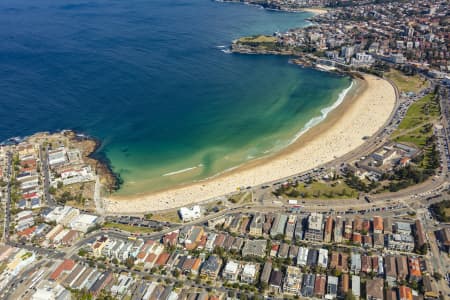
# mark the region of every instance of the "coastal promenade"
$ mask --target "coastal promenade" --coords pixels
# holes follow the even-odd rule
[[[386,123],[391,117],[396,105],[396,92],[393,86],[387,81],[371,75],[364,75],[364,80],[355,79],[356,85],[350,92],[342,104],[332,111],[325,120],[308,131],[290,146],[276,154],[250,162],[232,171],[220,175],[216,177],[192,184],[155,193],[124,197],[115,196],[104,199],[105,213],[110,214],[121,213],[126,214],[141,213],[169,209],[203,201],[223,196],[235,192],[238,187],[254,186],[288,177],[334,160],[362,146],[365,142],[364,138],[376,134]]]

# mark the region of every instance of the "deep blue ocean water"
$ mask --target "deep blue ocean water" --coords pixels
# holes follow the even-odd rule
[[[208,177],[253,158],[278,150],[287,145],[311,118],[320,115],[320,110],[335,102],[340,92],[350,84],[350,79],[288,64],[288,57],[238,55],[224,53],[219,46],[228,46],[232,40],[244,35],[272,33],[306,25],[307,13],[285,13],[268,11],[252,6],[215,2],[208,0],[60,0],[1,0],[0,6],[0,141],[15,135],[24,136],[34,132],[72,128],[94,136],[104,141],[101,150],[110,160],[115,171],[120,173],[125,182],[119,193],[128,194],[168,187],[172,185]]]

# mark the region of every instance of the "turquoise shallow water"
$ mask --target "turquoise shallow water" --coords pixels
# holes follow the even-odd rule
[[[222,52],[220,47],[243,35],[275,32],[306,25],[306,14],[272,12],[245,5],[219,3],[207,0],[129,0],[56,1],[44,0],[2,0],[0,4],[0,117],[2,121],[0,140],[11,136],[31,134],[36,131],[74,128],[99,138],[104,142],[100,151],[107,156],[116,172],[120,173],[125,182],[118,194],[131,194],[160,189],[208,177],[252,159],[278,150],[286,146],[311,118],[320,116],[323,108],[333,104],[342,90],[350,85],[348,78],[290,65],[287,57],[233,55]]]

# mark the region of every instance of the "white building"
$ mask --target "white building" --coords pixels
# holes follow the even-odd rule
[[[74,230],[80,231],[84,233],[86,233],[89,229],[95,225],[98,218],[98,217],[94,215],[85,214],[81,214],[75,218],[70,222],[69,226]]]
[[[328,278],[326,288],[326,292],[325,299],[336,299],[338,290],[338,277],[332,276],[328,276]]]
[[[86,182],[95,180],[95,176],[93,172],[92,171],[90,166],[83,166],[82,168],[78,169],[72,169],[66,170],[61,172],[61,178],[51,184],[56,185],[61,180],[64,185],[68,185],[76,183]]]
[[[307,262],[307,260],[309,249],[305,247],[300,247],[299,250],[297,258],[297,265],[304,266],[306,266]]]
[[[201,207],[197,205],[194,206],[190,208],[186,207],[182,207],[179,209],[179,213],[181,218],[184,222],[187,222],[192,221],[201,217]]]
[[[57,150],[51,151],[48,152],[48,162],[51,167],[63,164],[67,162],[67,158],[65,149],[63,147]]]
[[[44,282],[46,283],[42,286],[36,289],[36,291],[31,298],[33,300],[69,300],[71,299],[71,295],[69,291],[63,288],[61,285],[57,284],[52,284],[48,282]]]
[[[352,253],[351,256],[351,271],[357,274],[361,271],[361,255],[358,253]]]
[[[207,241],[205,245],[205,249],[208,251],[210,251],[214,250],[214,242],[217,236],[217,234],[215,233],[209,233],[208,236]]]
[[[256,279],[257,267],[255,264],[251,263],[246,263],[241,274],[241,281],[246,283],[248,284],[252,284],[255,280]]]
[[[352,284],[351,282],[351,286],[352,292],[356,299],[359,299],[361,295],[360,289],[361,285],[360,281],[360,277],[356,275],[353,275],[351,278]]]
[[[328,264],[328,250],[326,249],[319,249],[318,263],[318,267],[319,266],[323,268],[327,268]]]
[[[59,207],[56,207],[45,216],[45,220],[48,222],[52,222],[53,221],[59,224],[59,223],[63,222],[67,224],[67,222],[70,222],[70,220],[67,221],[67,216],[69,215],[73,215],[72,219],[73,218],[79,214],[79,210],[69,206],[65,206],[63,207],[57,206]],[[75,212],[78,211],[78,214]]]
[[[226,280],[231,281],[236,281],[239,272],[240,266],[240,264],[236,262],[229,260],[231,261],[228,261],[222,273],[222,277]]]
[[[364,53],[357,53],[355,58],[352,58],[351,64],[354,66],[369,66],[373,64],[374,60],[372,56],[372,55]]]

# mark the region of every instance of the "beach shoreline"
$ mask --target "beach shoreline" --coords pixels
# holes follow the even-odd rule
[[[325,14],[329,11],[327,9],[323,8],[302,8],[300,11],[312,13],[315,15],[318,15]]]
[[[328,12],[328,9],[321,7],[296,7],[292,8],[284,6],[276,6],[264,4],[265,3],[254,2],[250,0],[249,1],[237,0],[214,0],[215,2],[228,3],[238,3],[242,4],[255,6],[264,9],[272,11],[289,12],[295,12],[293,13],[302,12],[307,12],[312,13],[316,15],[324,14]]]
[[[103,200],[107,213],[113,214],[120,213],[142,213],[169,209],[201,202],[226,195],[235,192],[238,187],[245,186],[254,186],[281,179],[313,168],[333,160],[361,146],[364,142],[363,137],[372,136],[384,125],[391,115],[396,103],[396,97],[394,87],[386,80],[370,75],[364,75],[364,80],[355,78],[356,83],[343,102],[329,113],[323,121],[308,130],[289,146],[282,150],[269,156],[247,162],[239,167],[211,178],[162,191],[136,195],[124,196],[111,196]]]

